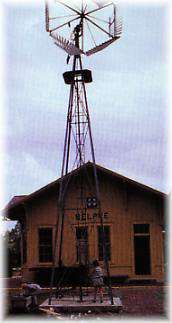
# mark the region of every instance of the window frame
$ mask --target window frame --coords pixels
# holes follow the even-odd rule
[[[112,249],[111,233],[111,225],[109,224],[105,224],[104,227],[105,228],[107,227],[109,230],[109,236],[108,240],[109,240],[108,244],[109,252],[109,257],[108,255],[107,259],[110,263],[112,260],[112,252],[111,247]],[[97,224],[97,257],[99,261],[103,261],[103,257],[104,256],[100,257],[100,251],[99,234],[99,229],[103,227],[99,224],[98,226]],[[103,240],[101,243],[101,250],[102,248],[101,252],[103,256]],[[107,243],[105,240],[106,247],[107,249]],[[105,238],[106,241],[106,236]],[[104,234],[106,235],[106,233]]]
[[[40,226],[38,229],[38,262],[41,264],[52,264],[53,260],[53,227],[51,226]],[[46,243],[40,245],[40,231],[42,230],[51,230],[51,243],[47,244],[44,244]],[[42,261],[40,255],[41,249],[40,251],[41,246],[43,249],[43,247],[47,247],[51,248],[51,258],[47,260],[44,259]]]
[[[134,235],[150,235],[150,224],[148,223],[133,223],[133,231]],[[137,227],[135,226],[147,226],[148,230],[141,230],[136,232],[135,228]]]

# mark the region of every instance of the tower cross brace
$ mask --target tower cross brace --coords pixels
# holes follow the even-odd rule
[[[64,226],[65,212],[65,200],[69,182],[70,179],[69,166],[71,159],[71,148],[72,137],[75,144],[75,156],[74,165],[78,167],[84,166],[86,155],[86,140],[89,136],[90,149],[93,166],[93,171],[95,194],[97,201],[98,214],[99,214],[102,231],[103,259],[107,274],[109,293],[109,297],[112,305],[114,304],[110,279],[110,276],[108,260],[106,253],[106,242],[103,219],[101,208],[100,196],[98,179],[95,160],[95,156],[92,135],[90,118],[87,99],[85,83],[88,83],[92,81],[91,71],[83,69],[81,55],[73,55],[73,64],[72,71],[66,72],[63,75],[65,83],[70,85],[70,90],[68,108],[64,144],[60,184],[58,202],[58,213],[55,232],[53,263],[51,278],[51,291],[49,299],[49,304],[51,304],[52,292],[52,288],[54,283],[55,271],[55,267],[58,262],[59,269],[62,264],[62,251]],[[80,50],[80,38],[83,32],[82,16],[80,22],[74,29],[74,38],[75,46]],[[86,198],[84,194],[84,185],[83,176],[80,179],[80,207],[84,210],[86,210]],[[82,286],[80,286],[80,301],[83,301],[82,290]],[[68,179],[66,179],[68,175]]]

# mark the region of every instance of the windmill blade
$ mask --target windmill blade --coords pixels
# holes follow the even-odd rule
[[[113,37],[113,35],[112,35],[108,32],[106,31],[108,30],[106,30],[96,23],[86,16],[85,18],[92,24],[96,26],[96,27],[102,31],[107,35],[110,37]]]
[[[103,3],[102,5],[100,1],[93,0],[93,2],[99,7],[97,8],[101,8],[103,5]]]
[[[63,2],[64,1],[57,0],[57,2],[61,4],[67,8],[71,10],[77,14],[80,15],[81,13],[81,12],[70,6]]]
[[[65,22],[65,23],[62,24],[57,26],[57,27],[54,28],[49,31],[52,32],[65,26],[69,25],[70,23],[79,19],[79,17],[77,17],[75,18],[70,20]]]
[[[87,57],[88,56],[89,56],[96,53],[97,52],[101,51],[102,50],[108,46],[112,43],[120,38],[120,36],[115,36],[117,37],[114,37],[111,39],[93,48],[85,53]]]
[[[46,29],[54,40],[56,45],[68,53],[68,56],[85,54],[85,55],[89,56],[97,52],[102,50],[121,37],[122,27],[122,22],[117,19],[115,4],[110,0],[92,0],[92,6],[86,5],[85,6],[86,0],[81,0],[81,9],[75,9],[72,4],[72,0],[53,0],[58,5],[64,5],[64,11],[59,10],[59,13],[54,6],[49,2],[50,0],[44,0],[47,1],[45,8],[46,20]],[[76,26],[79,31],[78,36],[78,43],[75,42],[76,33]],[[63,37],[58,34],[60,33]]]
[[[100,10],[109,6],[113,5],[113,2],[109,2],[103,5],[98,8],[92,10],[88,12],[86,12],[86,15],[89,14],[96,12]]]
[[[85,53],[77,47],[71,42],[68,40],[67,40],[63,37],[59,35],[55,35],[51,33],[51,37],[55,40],[55,44],[62,49],[67,52],[70,56],[74,55],[78,55],[83,54]]]
[[[48,2],[46,2],[45,5],[45,17],[46,31],[49,32],[50,31],[49,28],[49,9]]]
[[[103,7],[103,6],[108,4],[111,3],[112,3],[112,1],[106,0],[107,1],[103,0],[91,0],[99,7]]]
[[[120,18],[118,21],[117,19],[114,23],[114,36],[121,35],[122,31],[122,21]]]

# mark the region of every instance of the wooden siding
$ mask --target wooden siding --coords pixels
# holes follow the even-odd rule
[[[111,238],[111,254],[110,269],[111,275],[127,275],[131,278],[143,278],[145,277],[135,275],[134,258],[134,239],[133,224],[142,223],[148,223],[150,226],[150,242],[151,264],[151,275],[146,275],[146,278],[152,278],[162,280],[164,275],[163,268],[163,252],[162,229],[162,211],[159,211],[162,207],[158,197],[153,194],[137,188],[137,189],[122,181],[111,179],[109,176],[103,175],[99,178],[100,186],[100,190],[102,209],[108,215],[104,222],[105,224],[110,226]],[[52,263],[39,263],[38,246],[38,229],[42,227],[49,227],[53,228],[53,238],[55,231],[55,226],[58,212],[57,207],[57,200],[58,196],[56,190],[51,190],[48,195],[45,193],[25,205],[27,223],[27,244],[28,248],[27,253],[27,262],[24,267],[27,270],[34,267],[48,267]],[[64,264],[68,266],[72,266],[76,264],[76,246],[75,229],[78,224],[75,218],[76,211],[72,210],[67,210],[65,214],[65,218],[63,240],[63,255],[62,259]],[[88,213],[91,219],[88,222],[89,256],[91,261],[98,257],[98,244],[97,227],[100,223],[99,218],[95,221],[92,217],[95,210],[89,208]],[[70,183],[66,203],[66,208],[74,208],[79,205],[78,202],[79,190],[78,179],[77,177]],[[88,187],[86,195],[89,195],[89,189]],[[79,225],[83,225],[82,220]]]

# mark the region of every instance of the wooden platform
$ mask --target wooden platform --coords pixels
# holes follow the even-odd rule
[[[118,312],[123,309],[122,308],[122,303],[119,297],[113,297],[114,303],[112,306],[110,300],[106,298],[103,302],[104,303],[100,303],[97,299],[97,301],[95,304],[89,296],[84,297],[82,302],[79,301],[79,299],[74,299],[74,298],[70,296],[66,296],[61,299],[57,299],[53,297],[51,301],[51,305],[48,305],[48,303],[49,299],[46,299],[39,307],[43,309],[51,309],[55,312],[65,312],[69,313],[80,312],[90,312],[88,311],[95,312]]]

